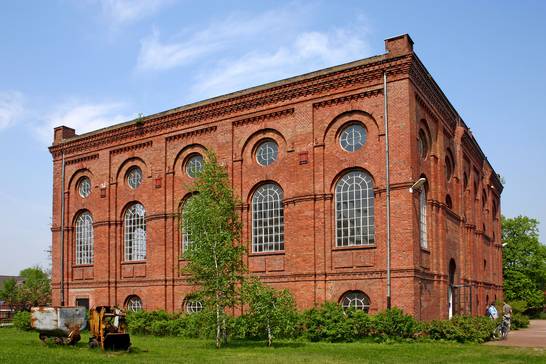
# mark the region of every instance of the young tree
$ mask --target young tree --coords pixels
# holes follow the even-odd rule
[[[28,311],[31,307],[36,306],[45,305],[51,302],[51,292],[50,279],[46,271],[41,268],[36,266],[37,267],[26,268],[18,274],[23,278],[24,282],[19,288],[19,296],[22,304]]]
[[[19,305],[19,290],[17,286],[17,281],[12,278],[5,281],[3,287],[0,291],[0,299],[4,300],[7,305],[8,305],[10,309],[17,309]]]
[[[183,270],[189,274],[189,282],[200,287],[199,296],[203,298],[205,305],[216,312],[216,347],[220,348],[223,336],[225,343],[227,336],[225,319],[225,309],[236,306],[239,295],[239,290],[245,271],[242,258],[245,249],[240,245],[241,225],[240,219],[236,211],[237,201],[231,189],[226,169],[218,164],[216,156],[213,152],[208,152],[202,169],[191,188],[196,192],[183,208],[182,224],[188,235],[190,242],[184,256],[189,262]]]
[[[265,332],[267,339],[267,345],[271,346],[274,337],[280,333],[286,333],[294,329],[295,321],[297,315],[293,297],[288,290],[277,290],[269,286],[265,285],[257,278],[248,278],[243,285],[243,301],[248,304],[249,308],[248,316],[251,318],[252,322],[256,323],[258,330]]]
[[[546,247],[539,242],[538,226],[539,222],[535,219],[524,216],[519,216],[515,218],[508,218],[502,217],[502,236],[504,245],[503,254],[504,284],[506,300],[519,300],[526,301],[529,308],[542,308],[544,301],[544,295],[543,291],[545,287],[546,277]]]

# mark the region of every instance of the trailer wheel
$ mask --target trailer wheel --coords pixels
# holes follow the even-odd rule
[[[47,337],[48,339],[47,335],[40,333],[39,334],[39,338],[43,343],[47,343]]]
[[[97,348],[99,345],[99,343],[97,339],[95,338],[90,338],[89,340],[88,347],[91,349]]]

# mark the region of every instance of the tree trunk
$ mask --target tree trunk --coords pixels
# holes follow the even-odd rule
[[[216,348],[219,349],[221,345],[221,339],[220,341],[221,335],[220,336],[221,331],[220,308],[217,302],[216,307]]]
[[[222,325],[222,332],[223,344],[227,344],[227,327],[225,315],[224,314]]]
[[[272,345],[272,337],[270,321],[268,319],[267,322],[267,326],[268,342],[268,347],[271,347]]]

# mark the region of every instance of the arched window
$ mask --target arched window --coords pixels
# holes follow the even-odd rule
[[[353,122],[343,128],[339,136],[339,142],[341,146],[345,151],[352,152],[356,151],[363,147],[365,143],[366,139],[366,130],[362,124]]]
[[[131,189],[135,189],[139,187],[142,182],[142,170],[138,167],[131,167],[127,173],[126,179],[128,184]]]
[[[85,198],[89,196],[91,192],[91,183],[89,178],[88,177],[84,177],[79,181],[78,186],[78,191],[81,197]]]
[[[428,139],[424,130],[420,129],[419,133],[418,144],[418,149],[419,155],[421,159],[426,159],[429,149],[428,143]]]
[[[135,203],[128,208],[125,214],[124,221],[125,261],[134,261],[146,259],[146,233],[145,210],[141,204]]]
[[[367,313],[369,311],[370,303],[370,299],[366,294],[361,291],[349,291],[344,294],[341,298],[340,303],[344,309],[351,308],[362,310]]]
[[[194,297],[190,296],[191,297],[186,297],[186,298],[183,303],[183,308],[186,313],[191,314],[201,312],[203,309],[203,303]]]
[[[255,191],[252,200],[252,252],[264,252],[284,250],[284,212],[282,204],[283,196],[283,192],[281,188],[274,184],[269,183],[261,186]]]
[[[374,244],[374,199],[373,182],[371,178],[367,173],[360,171],[351,171],[346,174],[337,182],[335,192],[336,245],[339,246],[353,246]]]
[[[127,311],[137,312],[142,310],[143,306],[142,301],[139,296],[135,295],[130,295],[126,300],[126,304],[125,304]]]
[[[256,159],[259,164],[263,166],[267,166],[271,164],[277,160],[278,156],[278,146],[276,142],[272,140],[267,140],[260,143],[256,151]]]
[[[192,154],[188,159],[186,163],[185,169],[188,176],[194,178],[198,176],[199,174],[203,169],[204,160],[203,157],[199,154]]]
[[[77,265],[86,264],[93,264],[94,252],[93,247],[94,243],[93,234],[93,220],[91,214],[88,212],[83,212],[76,220],[75,228],[76,232],[75,241],[76,263]]]
[[[186,228],[183,220],[184,212],[185,208],[186,208],[188,203],[192,197],[191,196],[185,200],[181,208],[181,236],[182,254],[185,252],[191,243],[191,241],[189,237],[189,234]]]
[[[420,240],[420,244],[422,248],[428,248],[427,227],[427,213],[426,206],[427,202],[426,191],[423,186],[420,191],[419,198],[419,226]]]

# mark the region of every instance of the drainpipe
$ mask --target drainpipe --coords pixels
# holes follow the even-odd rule
[[[383,76],[384,108],[384,117],[385,139],[386,163],[386,240],[387,260],[386,264],[387,284],[387,309],[391,309],[391,251],[390,220],[390,188],[389,153],[389,144],[388,121],[388,106],[387,83],[387,73],[385,70]]]
[[[62,154],[62,159],[61,182],[62,183],[61,190],[61,215],[60,246],[60,269],[61,273],[60,288],[60,300],[61,306],[64,306],[65,301],[64,298],[65,294],[64,293],[64,237],[65,199],[65,162],[64,151]]]

